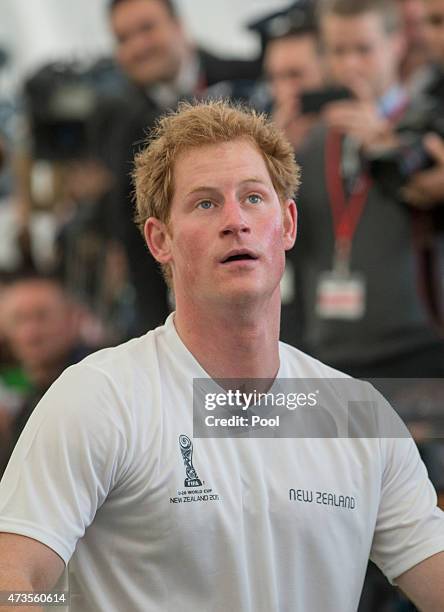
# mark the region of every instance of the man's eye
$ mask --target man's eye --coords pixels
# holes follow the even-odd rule
[[[357,47],[357,50],[360,55],[366,55],[370,54],[373,50],[373,48],[369,45],[359,45],[361,46]]]
[[[335,56],[343,56],[345,53],[346,52],[344,48],[342,47],[334,47],[336,48],[332,48],[331,51]]]
[[[247,199],[249,203],[255,204],[259,204],[262,200],[262,198],[260,195],[256,194],[250,194]]]
[[[208,200],[204,200],[204,201],[199,202],[197,206],[202,209],[207,210],[213,207],[213,203],[212,202]]]

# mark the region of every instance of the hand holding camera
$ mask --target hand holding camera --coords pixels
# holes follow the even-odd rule
[[[419,208],[430,208],[439,203],[444,203],[444,140],[436,134],[430,133],[425,136],[423,140],[424,148],[435,164],[430,168],[414,174],[404,187],[401,192],[404,199],[407,203]]]
[[[347,84],[352,96],[348,99],[340,100],[329,103],[323,112],[323,117],[330,128],[335,129],[353,138],[356,142],[365,152],[369,149],[382,147],[387,148],[396,145],[395,135],[391,122],[380,114],[374,97],[367,83],[362,79],[356,78]]]

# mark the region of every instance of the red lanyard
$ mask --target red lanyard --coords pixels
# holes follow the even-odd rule
[[[356,186],[350,198],[346,199],[340,168],[342,137],[340,132],[330,130],[327,135],[325,154],[326,176],[329,201],[332,213],[335,238],[337,243],[343,243],[350,247],[352,241],[365,207],[372,182],[371,178],[366,172],[362,172],[357,180]]]

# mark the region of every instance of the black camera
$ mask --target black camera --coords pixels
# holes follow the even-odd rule
[[[434,167],[435,163],[426,150],[424,144],[424,136],[429,133],[434,133],[444,139],[444,75],[440,74],[433,82],[425,94],[413,104],[402,121],[397,128],[399,139],[399,146],[391,149],[383,149],[367,155],[370,173],[379,186],[393,198],[399,199],[400,190],[415,173]]]
[[[81,159],[87,155],[90,143],[89,134],[89,122],[97,111],[102,98],[115,95],[115,91],[121,88],[122,79],[111,60],[103,59],[90,66],[73,63],[54,63],[44,66],[25,83],[24,92],[25,103],[30,122],[33,156],[38,159],[57,160]]]
[[[349,89],[342,87],[329,87],[320,89],[303,91],[300,98],[301,108],[301,113],[304,114],[320,113],[327,105],[334,102],[352,99],[353,95]]]

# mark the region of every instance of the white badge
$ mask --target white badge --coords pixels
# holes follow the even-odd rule
[[[363,276],[355,273],[347,274],[340,274],[334,271],[321,274],[318,284],[317,291],[316,311],[319,317],[326,319],[357,320],[361,319],[365,312],[365,282]]]

